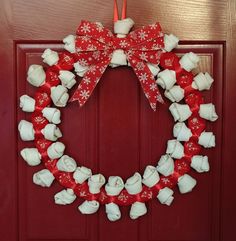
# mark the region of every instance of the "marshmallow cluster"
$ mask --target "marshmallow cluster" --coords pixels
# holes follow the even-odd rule
[[[49,65],[50,66],[57,64],[57,63],[59,60],[59,56],[57,52],[50,49],[46,49],[43,53],[42,56],[44,64],[45,63]]]
[[[54,195],[54,200],[56,204],[61,205],[66,205],[70,204],[74,202],[76,198],[76,196],[73,191],[72,189],[65,189],[67,190],[63,190]]]
[[[200,59],[199,56],[198,56],[194,53],[193,52],[189,52],[189,53],[184,54],[180,60],[179,62],[182,68],[189,72],[197,67],[197,65]]]
[[[76,73],[79,77],[83,77],[88,70],[90,68],[87,66],[82,66],[79,62],[75,62],[77,63],[74,63],[74,69]]]
[[[69,35],[67,36],[63,39],[64,47],[65,49],[71,53],[75,53],[76,52],[75,43],[76,37],[73,35]]]
[[[74,178],[76,183],[82,184],[84,182],[89,178],[92,176],[92,172],[91,169],[87,168],[88,167],[80,166],[82,167],[77,167],[77,168],[73,174],[73,178]]]
[[[46,79],[46,72],[45,74],[43,67],[41,65],[37,65],[33,64],[35,65],[31,65],[28,70],[27,77],[27,81],[32,85],[36,87],[38,87],[44,84]]]
[[[95,174],[97,175],[92,175],[88,180],[88,184],[90,193],[95,194],[99,193],[100,192],[100,188],[105,184],[105,177],[101,174]]]

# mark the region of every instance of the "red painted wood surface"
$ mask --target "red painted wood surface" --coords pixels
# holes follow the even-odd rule
[[[232,190],[233,180],[232,152],[235,139],[232,133],[234,117],[229,118],[229,111],[236,99],[233,88],[235,69],[230,70],[224,64],[236,59],[234,55],[228,54],[226,59],[223,41],[198,41],[193,29],[187,29],[189,36],[182,29],[179,34],[195,41],[182,42],[177,52],[182,53],[190,50],[210,58],[210,71],[214,77],[215,82],[210,92],[204,94],[207,101],[215,102],[220,119],[215,123],[208,125],[207,129],[214,131],[217,137],[217,148],[205,151],[209,157],[211,168],[210,173],[203,174],[191,173],[199,182],[191,194],[181,195],[175,188],[175,199],[172,207],[164,207],[156,199],[148,204],[149,213],[139,220],[133,221],[128,218],[128,207],[122,208],[122,219],[114,224],[107,220],[103,207],[96,215],[84,216],[77,211],[77,207],[83,200],[77,200],[73,205],[63,207],[54,204],[53,195],[62,189],[57,183],[49,189],[44,189],[32,184],[32,174],[43,167],[28,167],[17,153],[24,147],[33,143],[23,143],[19,138],[17,131],[17,121],[28,116],[17,108],[19,96],[25,93],[33,94],[35,89],[26,82],[26,70],[31,63],[41,63],[40,55],[45,48],[61,49],[61,43],[52,39],[59,40],[75,28],[81,17],[91,16],[90,20],[98,20],[108,23],[108,8],[111,9],[111,4],[104,4],[99,13],[99,19],[94,18],[95,9],[101,1],[91,1],[92,3],[77,1],[67,5],[65,0],[58,3],[57,7],[53,1],[45,1],[44,5],[38,2],[38,9],[35,1],[25,1],[25,6],[19,1],[2,1],[0,33],[1,73],[1,111],[0,122],[3,126],[1,134],[0,196],[1,200],[0,213],[0,240],[12,241],[41,240],[76,240],[107,241],[114,240],[147,241],[151,240],[162,241],[168,240],[213,241],[219,240],[226,241],[234,240],[233,233],[235,223],[233,217],[235,212],[234,201],[236,197]],[[147,164],[155,164],[165,149],[167,140],[171,137],[173,121],[167,106],[160,106],[156,113],[152,112],[141,90],[137,79],[131,69],[121,67],[116,69],[108,69],[88,103],[81,110],[75,102],[63,110],[63,122],[61,126],[64,135],[63,140],[67,146],[67,153],[74,157],[78,162],[91,168],[94,173],[100,171],[105,175],[120,175],[125,179],[137,170],[142,172]],[[222,30],[212,28],[208,40],[225,40]],[[128,11],[137,21],[139,25],[148,21],[143,21],[137,12],[142,7],[140,3]],[[177,28],[174,20],[167,20],[169,32]],[[64,16],[56,22],[57,16],[53,17],[52,11],[48,11],[45,6]],[[149,20],[154,21],[155,10],[150,11]],[[69,10],[75,13],[80,17],[68,17]],[[229,41],[226,46],[228,52],[233,43]],[[166,10],[165,2],[159,3]],[[188,1],[181,1],[185,7]],[[209,5],[208,9],[214,9],[213,5]],[[188,14],[189,23],[193,21]]]

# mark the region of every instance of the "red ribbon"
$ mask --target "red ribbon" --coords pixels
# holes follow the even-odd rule
[[[82,107],[91,95],[93,91],[110,62],[114,51],[118,49],[122,49],[139,80],[145,95],[149,102],[152,109],[155,110],[157,101],[164,103],[157,86],[153,75],[147,65],[148,62],[154,64],[159,63],[160,58],[164,44],[163,34],[159,23],[152,24],[133,31],[123,38],[118,38],[109,30],[97,23],[93,23],[88,21],[82,21],[78,28],[76,42],[77,54],[74,56],[82,66],[89,66],[88,70],[82,80],[77,89],[70,100],[71,101],[78,101]]]

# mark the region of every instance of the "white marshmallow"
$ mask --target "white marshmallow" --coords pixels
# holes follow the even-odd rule
[[[199,114],[202,118],[207,119],[205,120],[216,121],[218,119],[218,115],[216,113],[214,104],[210,103],[206,104],[202,104],[200,105]]]
[[[69,189],[63,190],[59,192],[54,195],[54,199],[55,203],[61,205],[65,205],[70,204],[74,202],[76,198],[76,196],[73,191],[74,190],[67,188]]]
[[[106,193],[110,196],[115,196],[119,195],[119,194],[122,190],[124,187],[124,183],[121,177],[117,176],[110,176],[108,180],[108,182],[105,186]]]
[[[95,174],[97,175],[92,175],[88,180],[88,184],[90,193],[95,194],[99,193],[100,192],[100,188],[105,184],[105,177],[101,174]]]
[[[36,87],[38,87],[44,84],[45,83],[46,75],[42,66],[40,65],[30,65],[29,69],[28,70],[27,77],[27,81],[32,85]]]
[[[76,161],[72,158],[67,155],[63,155],[58,161],[56,165],[58,169],[58,170],[68,172],[74,172],[77,166]]]
[[[178,46],[179,39],[174,35],[172,34],[169,35],[165,34],[164,37],[164,47],[165,45],[164,49],[168,52],[172,52],[171,51]]]
[[[194,187],[196,186],[197,182],[196,180],[189,175],[188,174],[184,174],[184,175],[178,178],[178,188],[179,186],[180,193],[184,194],[185,193],[191,192]]]
[[[114,33],[116,34],[127,35],[130,31],[134,25],[134,21],[130,18],[126,18],[126,19],[116,21],[114,24]]]
[[[88,70],[90,68],[87,66],[82,66],[79,62],[75,62],[77,63],[74,63],[74,67],[75,71],[78,76],[83,77]]]
[[[52,87],[51,90],[51,98],[55,106],[61,107],[65,107],[69,98],[69,94],[67,93],[68,91],[64,86],[60,85],[59,85],[55,87]]]
[[[215,146],[215,135],[211,132],[202,132],[199,138],[198,143],[206,148],[216,147]]]
[[[173,129],[173,133],[174,137],[176,137],[178,141],[188,141],[192,135],[191,131],[186,125],[184,122],[178,122],[174,125]]]
[[[145,215],[147,213],[147,209],[145,203],[140,202],[137,202],[133,203],[130,210],[130,214],[129,214],[131,219],[136,219],[140,217],[141,216]]]
[[[30,141],[34,140],[35,136],[34,138],[34,132],[33,125],[32,123],[25,120],[21,120],[18,125],[18,130],[20,134],[20,136],[23,141]]]
[[[47,169],[44,169],[38,172],[33,175],[33,183],[34,183],[40,186],[45,187],[50,187],[55,178],[54,177],[52,173]]]
[[[55,124],[59,124],[61,121],[60,117],[61,115],[60,110],[56,108],[50,107],[45,107],[42,111],[44,117],[50,122]]]
[[[168,140],[167,145],[166,153],[170,155],[173,158],[177,159],[181,159],[184,155],[184,148],[182,144],[177,140],[173,139],[175,140]]]
[[[170,90],[166,90],[164,93],[164,94],[167,98],[173,102],[177,102],[181,101],[184,97],[184,89],[183,89],[178,85],[174,85]]]
[[[114,203],[108,203],[110,204],[106,204],[105,206],[107,217],[110,221],[116,221],[120,219],[121,217],[121,213],[118,205]]]
[[[78,207],[79,211],[83,214],[92,214],[98,211],[100,205],[98,204],[100,203],[94,200],[92,201],[87,201],[87,200],[85,201]]]
[[[29,96],[27,95],[22,95],[20,98],[20,107],[23,111],[28,112],[34,112],[35,108],[35,100]]]
[[[126,54],[125,55],[124,50],[120,49],[116,49],[118,50],[113,51],[111,60],[110,65],[112,67],[125,66],[127,65],[127,61]]]
[[[61,81],[62,85],[67,88],[70,89],[76,84],[75,76],[72,72],[64,70],[60,70],[59,75],[60,76],[58,76]]]
[[[20,153],[22,157],[27,163],[28,165],[33,166],[39,165],[41,162],[41,156],[37,149],[38,148],[26,148],[22,149]]]
[[[167,89],[167,90],[171,89],[176,82],[176,76],[175,71],[167,69],[164,70],[158,73],[158,77],[156,83],[162,87],[163,89]]]
[[[132,194],[137,194],[141,192],[142,190],[142,179],[141,175],[137,172],[135,172],[135,174],[126,180],[125,187],[128,193],[134,195]]]
[[[190,117],[192,113],[188,105],[186,104],[184,104],[172,103],[169,108],[169,109],[171,113],[174,118],[175,121],[179,121],[182,122],[186,120]]]
[[[153,75],[153,76],[157,76],[157,75],[160,71],[160,69],[158,65],[158,64],[147,63],[147,65],[149,69]]]
[[[58,53],[50,49],[46,49],[43,53],[42,55],[43,61],[43,62],[49,65],[50,66],[57,64],[57,63],[59,59],[59,57]]]
[[[211,86],[214,81],[212,77],[210,76],[208,72],[207,72],[204,74],[201,72],[193,78],[194,81],[192,83],[192,87],[201,91],[204,90],[209,90]]]
[[[75,43],[76,37],[73,35],[70,35],[66,36],[63,40],[64,45],[64,49],[65,49],[71,53],[75,53],[76,51],[75,47]]]
[[[196,68],[198,63],[200,59],[195,53],[191,52],[189,52],[182,56],[182,57],[179,62],[182,68],[183,68],[187,71],[189,72],[195,68]]]
[[[160,178],[156,168],[154,166],[148,165],[145,169],[143,176],[143,181],[142,179],[143,184],[144,184],[149,187],[153,187],[155,185],[159,182]]]
[[[47,153],[50,159],[55,159],[60,158],[63,154],[65,149],[65,145],[63,143],[59,142],[54,142],[56,143],[52,143],[47,150]]]
[[[164,205],[170,206],[174,199],[173,194],[174,193],[173,190],[169,189],[171,188],[166,187],[162,189],[161,189],[158,194],[157,197],[161,204],[166,204]]]
[[[45,138],[46,139],[51,141],[55,141],[59,138],[62,137],[62,134],[59,128],[54,124],[47,124],[41,131]]]
[[[174,162],[172,158],[171,159],[170,155],[162,155],[159,161],[158,162],[158,166],[156,168],[158,172],[165,176],[167,176],[171,175],[174,171]]]
[[[91,169],[87,168],[88,167],[80,166],[82,167],[78,167],[73,174],[73,178],[75,179],[75,182],[81,184],[85,181],[90,177],[92,176],[92,172]]]
[[[196,155],[192,157],[191,162],[191,167],[196,170],[196,171],[200,173],[204,172],[208,172],[210,169],[209,163],[208,161],[208,157],[206,156]]]

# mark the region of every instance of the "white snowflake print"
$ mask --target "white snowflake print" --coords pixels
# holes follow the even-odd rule
[[[91,44],[89,44],[87,48],[88,51],[95,51],[97,49],[95,45]]]
[[[150,28],[155,30],[157,28],[157,24],[155,23],[153,24],[152,25],[151,23]]]
[[[154,56],[152,55],[150,55],[150,59],[154,59]]]
[[[102,192],[101,191],[100,200],[103,201],[106,199],[106,195]]]
[[[81,38],[81,42],[84,43],[89,41],[90,43],[90,37],[86,36],[82,36]]]
[[[99,70],[101,74],[106,70],[106,67],[104,66],[102,68],[101,66]]]
[[[88,71],[89,72],[93,74],[95,74],[97,69],[95,65],[94,65],[90,66],[90,67]]]
[[[71,62],[71,58],[69,56],[65,56],[64,59],[65,62],[70,64]]]
[[[100,51],[94,51],[92,57],[97,60],[99,60],[100,56]]]
[[[147,49],[144,45],[141,49],[143,51],[147,51]]]
[[[83,79],[84,83],[86,83],[88,85],[91,81],[89,77],[85,76]]]
[[[151,108],[155,111],[156,111],[156,103],[150,103]]]
[[[86,99],[84,100],[88,99],[89,95],[89,91],[83,90],[80,91],[80,97],[81,95],[82,99]]]
[[[141,73],[139,76],[140,81],[144,83],[146,82],[148,75],[147,77],[147,73]]]
[[[145,31],[141,30],[140,30],[139,34],[139,38],[142,40],[145,40],[148,36]]]
[[[162,181],[164,184],[168,184],[170,182],[168,178],[163,178]]]
[[[135,40],[137,39],[137,35],[136,32],[131,32],[130,35],[131,38]]]
[[[145,191],[144,191],[141,196],[142,198],[146,198],[151,199],[153,195],[152,196],[152,192],[149,192],[149,193]]]
[[[84,23],[81,27],[81,31],[85,33],[90,32],[90,28],[89,23]]]
[[[109,53],[109,47],[106,46],[103,51],[102,54],[104,57],[107,57]]]
[[[38,144],[42,150],[43,149],[46,147],[46,144],[43,142],[40,143],[39,141]]]
[[[96,28],[98,32],[102,32],[104,28],[102,24],[98,22],[96,24]]]
[[[147,53],[143,52],[142,51],[139,55],[140,59],[146,61],[147,61]]]
[[[88,66],[87,60],[85,59],[81,59],[79,60],[78,61],[81,66]]]
[[[85,191],[81,191],[80,194],[81,197],[85,197],[86,196],[86,192]]]
[[[138,62],[136,65],[137,70],[140,71],[144,70],[145,66],[146,65],[142,62]]]
[[[113,34],[110,30],[107,34],[108,37],[112,37],[113,35]]]
[[[150,98],[150,94],[149,93],[145,93],[146,98],[149,99]]]
[[[106,40],[102,37],[100,37],[99,36],[98,41],[104,43],[105,41]]]
[[[158,88],[157,87],[156,83],[152,83],[151,85],[150,83],[150,90],[154,91]]]
[[[128,43],[124,40],[121,40],[119,46],[120,44],[121,48],[123,48],[127,47]]]
[[[164,101],[161,95],[159,93],[156,97],[156,100],[161,103],[164,103]]]
[[[177,168],[179,171],[182,170],[182,166],[178,165]]]
[[[152,50],[156,50],[160,49],[159,44],[153,44],[151,48]]]
[[[128,196],[127,196],[122,193],[118,196],[118,200],[125,202],[128,200]]]
[[[41,122],[41,124],[45,122],[45,119],[43,117],[39,116],[36,116],[38,117],[34,117],[36,118],[34,119],[37,124],[40,124]]]
[[[127,59],[129,59],[134,53],[134,51],[132,50],[128,50],[126,53]]]

